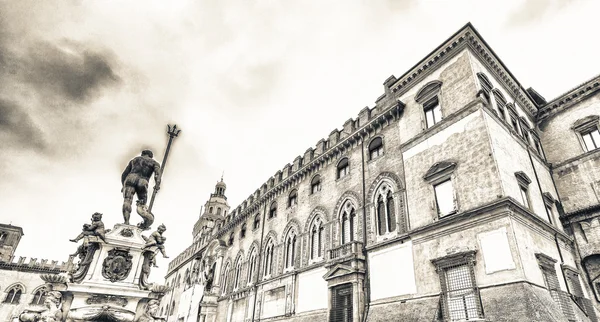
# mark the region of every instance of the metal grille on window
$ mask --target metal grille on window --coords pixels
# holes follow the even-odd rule
[[[480,304],[478,290],[475,284],[471,264],[461,264],[459,265],[451,266],[444,269],[442,284],[443,293],[442,294],[444,316],[450,321],[471,320],[478,319],[482,317]]]
[[[571,304],[571,300],[568,294],[560,289],[558,280],[555,269],[542,268],[543,277],[547,287],[553,299],[561,309],[561,310],[565,316],[570,321],[576,321],[575,313]]]

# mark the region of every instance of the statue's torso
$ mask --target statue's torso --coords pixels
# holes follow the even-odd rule
[[[148,157],[143,156],[139,156],[134,158],[131,162],[132,166],[130,174],[136,174],[144,178],[149,179],[152,174],[153,174],[155,166],[159,164],[156,161]]]

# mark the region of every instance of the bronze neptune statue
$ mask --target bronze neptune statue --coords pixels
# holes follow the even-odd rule
[[[122,210],[125,224],[129,225],[130,214],[132,209],[131,207],[133,199],[133,194],[137,195],[137,206],[138,214],[145,220],[137,226],[143,229],[148,229],[154,220],[154,216],[150,212],[146,206],[150,177],[154,174],[155,184],[154,190],[159,190],[160,186],[161,168],[159,163],[153,159],[153,153],[149,150],[143,150],[141,155],[131,160],[122,175],[121,181],[123,186],[122,191],[124,199]]]

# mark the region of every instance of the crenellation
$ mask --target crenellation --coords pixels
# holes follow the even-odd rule
[[[325,152],[326,148],[326,143],[324,139],[320,139],[317,143],[314,152],[314,156],[316,157],[321,155]]]
[[[367,106],[366,106],[359,112],[358,119],[358,123],[359,123],[358,127],[361,127],[369,122],[371,117],[371,109]]]
[[[303,162],[302,156],[298,156],[294,159],[292,171],[294,172],[300,170],[301,166],[302,168],[303,163],[302,160]]]
[[[341,136],[341,138],[345,138],[347,137],[356,130],[355,125],[355,123],[354,119],[350,118],[345,122],[343,126],[343,130]]]
[[[336,128],[329,134],[328,143],[327,147],[330,148],[334,146],[339,142],[340,136],[339,130]]]
[[[38,258],[29,258],[21,256],[15,261],[16,257],[13,256],[10,261],[2,263],[5,266],[20,268],[51,270],[65,271],[72,263],[72,258],[59,264],[58,265],[59,261],[55,260],[42,259],[38,261]]]
[[[303,165],[308,163],[313,160],[314,154],[314,148],[310,147],[312,148],[309,148],[305,151],[303,159]]]

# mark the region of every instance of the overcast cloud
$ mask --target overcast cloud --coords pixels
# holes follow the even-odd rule
[[[65,260],[77,247],[67,239],[75,237],[94,211],[102,212],[108,228],[122,221],[120,175],[129,160],[145,148],[151,148],[160,162],[166,143],[166,123],[176,123],[184,130],[174,144],[154,210],[156,222],[166,224],[167,250],[173,258],[192,242],[191,227],[224,170],[228,199],[232,208],[252,193],[273,174],[368,105],[383,93],[382,82],[392,74],[399,76],[470,20],[524,86],[532,86],[549,100],[599,73],[598,42],[590,41],[600,4],[596,1],[412,1],[377,0],[373,1],[232,1],[91,1],[75,0],[55,1],[13,0],[0,3],[0,221],[23,227],[25,234],[16,256]],[[160,259],[151,279],[161,281],[169,261]]]

